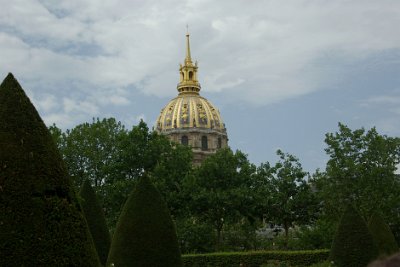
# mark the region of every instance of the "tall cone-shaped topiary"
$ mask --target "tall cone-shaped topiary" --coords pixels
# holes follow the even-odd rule
[[[65,166],[48,130],[34,107],[13,75],[9,74],[0,86],[0,266],[99,266],[99,261],[88,228],[75,195],[71,187]]]
[[[160,194],[146,175],[139,180],[137,185],[125,204],[119,219],[113,239],[107,263],[107,266],[130,267],[130,266],[141,267],[177,267],[182,266],[181,258],[174,224],[172,220],[168,209]]]
[[[91,234],[101,263],[105,265],[106,263],[111,241],[110,234],[106,222],[105,218],[104,213],[99,203],[96,195],[94,190],[91,185],[89,180],[85,180],[82,186],[80,191],[81,201],[81,205]]]
[[[373,238],[378,248],[380,256],[387,256],[392,254],[398,251],[399,249],[398,245],[390,228],[385,222],[382,217],[377,211],[371,217],[368,224],[368,227]]]
[[[377,248],[364,220],[358,212],[350,205],[346,209],[341,219],[336,233],[333,242],[331,250],[330,259],[336,264],[333,266],[344,267],[364,267],[368,265],[368,263],[376,258],[378,254]]]

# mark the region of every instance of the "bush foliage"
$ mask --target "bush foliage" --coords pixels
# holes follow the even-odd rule
[[[369,262],[377,257],[378,253],[377,248],[365,222],[359,213],[350,205],[346,209],[341,219],[333,241],[330,257],[330,259],[334,262],[335,266],[342,267],[365,267]]]
[[[143,267],[161,266],[166,267],[177,267],[182,266],[181,256],[179,250],[175,227],[167,207],[160,194],[146,175],[140,178],[136,187],[125,204],[117,224],[108,259],[107,266],[113,265],[120,267],[128,267],[132,266]]]
[[[13,75],[9,74],[0,86],[0,235],[0,266],[99,266],[98,258],[89,232],[79,204],[71,187],[67,172],[60,155],[45,125],[34,107]]]
[[[101,263],[104,265],[106,264],[107,258],[109,251],[111,240],[109,231],[107,227],[105,217],[102,209],[99,203],[96,195],[91,185],[89,180],[85,180],[82,186],[80,191],[81,201],[81,205],[93,239],[94,243],[96,249]]]
[[[315,250],[313,251],[264,251],[244,252],[222,253],[199,254],[183,255],[182,259],[185,267],[201,267],[216,266],[221,267],[242,266],[257,267],[272,261],[277,262],[284,262],[290,264],[290,266],[309,266],[313,264],[327,260],[329,254],[329,250]]]
[[[398,251],[399,247],[390,228],[385,222],[382,217],[379,213],[375,212],[371,217],[369,222],[368,227],[377,246],[379,251],[380,256],[387,256],[392,254]]]

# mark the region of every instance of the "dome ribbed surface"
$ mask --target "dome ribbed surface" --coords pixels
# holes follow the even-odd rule
[[[206,99],[197,94],[181,94],[173,99],[162,109],[157,121],[157,131],[164,132],[170,130],[191,128],[195,127],[200,128],[213,130],[221,132],[225,132],[226,130],[219,111]]]

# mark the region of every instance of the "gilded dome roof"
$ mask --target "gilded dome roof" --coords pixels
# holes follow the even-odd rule
[[[179,69],[180,77],[180,81],[177,86],[177,89],[179,93],[177,97],[173,99],[162,109],[157,121],[156,127],[158,132],[167,133],[171,131],[182,129],[189,130],[205,130],[209,133],[218,133],[221,135],[226,137],[226,130],[219,111],[206,99],[199,94],[201,87],[197,76],[198,67],[197,62],[193,63],[191,57],[189,39],[189,35],[187,32],[186,37],[186,56],[183,65],[181,64]]]
[[[193,127],[213,130],[221,132],[225,132],[225,126],[223,122],[219,111],[206,99],[195,93],[180,93],[177,97],[173,99],[162,109],[157,121],[157,130],[161,132],[176,129],[180,129],[193,128]]]

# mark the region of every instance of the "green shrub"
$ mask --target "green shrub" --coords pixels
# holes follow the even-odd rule
[[[132,266],[139,267],[150,267],[155,266],[172,267],[177,267],[182,266],[181,258],[176,235],[175,227],[167,207],[160,194],[150,181],[148,177],[144,175],[139,181],[135,189],[130,196],[125,204],[118,222],[112,243],[108,259],[107,266],[113,264],[118,267],[128,267]]]
[[[371,260],[375,259],[378,254],[377,248],[364,220],[360,215],[350,204],[346,209],[340,221],[332,246],[330,258],[337,267],[365,267]]]
[[[107,258],[109,252],[111,240],[109,231],[107,227],[105,217],[102,209],[99,203],[95,193],[88,179],[83,184],[80,191],[81,201],[81,205],[93,239],[94,243],[96,249],[101,263],[104,265],[106,264]]]
[[[313,264],[327,260],[329,254],[329,250],[316,250],[312,251],[265,251],[243,252],[223,253],[195,254],[183,255],[182,259],[185,267],[190,267],[194,266],[199,267],[206,267],[210,266],[217,267],[223,267],[240,266],[240,265],[248,267],[258,267],[262,265],[270,265],[274,263],[281,265],[292,266],[302,266],[307,267]]]
[[[48,130],[34,107],[12,74],[9,74],[0,86],[0,252],[0,266],[99,266],[99,261],[88,228],[75,194],[72,189],[66,168]]]
[[[385,256],[390,255],[398,251],[398,246],[393,234],[391,230],[380,215],[379,213],[374,213],[371,217],[369,222],[368,227],[377,246],[379,251],[379,256]]]
[[[180,246],[181,252],[186,254],[193,253],[209,253],[213,251],[214,245],[214,232],[213,226],[203,222],[193,219],[195,218],[181,218],[176,220],[176,224],[178,239]]]
[[[310,227],[308,226],[304,226],[300,227],[301,228],[296,231],[297,243],[298,250],[327,249],[331,247],[334,234],[337,227],[335,224],[330,221],[322,219],[318,219],[314,225]]]
[[[325,262],[320,262],[312,265],[308,267],[332,267],[332,264],[328,261],[323,261]]]

